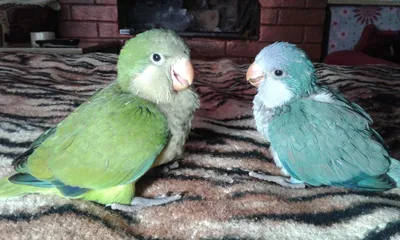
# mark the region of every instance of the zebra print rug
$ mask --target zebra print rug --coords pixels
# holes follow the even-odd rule
[[[325,187],[302,189],[286,189],[274,184],[250,178],[247,171],[259,171],[270,174],[279,174],[271,159],[266,142],[256,133],[252,116],[252,100],[256,90],[244,80],[244,75],[248,65],[237,65],[227,59],[213,62],[194,61],[196,72],[195,86],[201,97],[201,109],[197,112],[184,157],[176,169],[165,171],[160,167],[147,174],[139,181],[137,195],[153,197],[169,192],[184,193],[183,199],[167,205],[147,208],[133,214],[122,213],[94,203],[77,200],[70,200],[52,196],[32,195],[4,200],[0,200],[0,239],[400,239],[400,193],[398,189],[383,193],[356,192],[337,188]],[[96,90],[105,86],[115,79],[116,54],[94,53],[82,55],[31,54],[23,53],[0,53],[0,177],[14,172],[10,166],[12,159],[27,149],[31,142],[45,130],[59,122]],[[393,156],[400,158],[400,69],[386,66],[362,67],[341,67],[315,64],[321,83],[340,90],[345,96],[361,105],[375,120],[374,126],[385,138]]]

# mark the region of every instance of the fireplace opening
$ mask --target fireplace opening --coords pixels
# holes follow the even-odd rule
[[[120,33],[130,35],[138,33],[155,28],[162,28],[174,30],[181,36],[188,37],[209,37],[235,39],[258,39],[260,19],[260,9],[258,0],[163,0],[159,1],[155,0],[118,0],[118,12]]]

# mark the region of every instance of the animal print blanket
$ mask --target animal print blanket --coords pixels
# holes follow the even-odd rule
[[[227,59],[211,62],[193,61],[196,72],[195,87],[201,97],[201,108],[196,114],[184,157],[179,163],[179,167],[168,171],[160,167],[148,173],[139,181],[137,195],[153,197],[168,193],[184,193],[183,199],[170,204],[147,208],[134,213],[123,213],[95,203],[78,200],[69,200],[54,196],[32,195],[0,200],[0,239],[400,239],[400,191],[396,189],[383,193],[360,192],[328,187],[297,189],[286,189],[275,184],[248,177],[248,171],[256,171],[278,175],[279,171],[272,163],[267,144],[256,132],[252,115],[252,100],[256,90],[245,81],[244,75],[248,65],[237,65]],[[13,158],[27,149],[31,142],[45,130],[57,124],[96,90],[105,86],[115,79],[116,54],[94,53],[81,55],[33,54],[21,53],[0,53],[0,177],[14,172],[10,165]],[[374,126],[383,136],[390,147],[393,156],[400,158],[400,69],[386,66],[364,67],[341,67],[315,64],[320,83],[341,91],[346,97],[362,106],[375,120]]]

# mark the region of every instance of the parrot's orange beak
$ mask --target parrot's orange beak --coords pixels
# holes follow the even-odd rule
[[[260,83],[263,81],[264,81],[264,74],[262,69],[259,65],[254,62],[254,63],[251,64],[247,71],[246,75],[246,79],[249,83],[258,88]]]
[[[180,60],[175,64],[171,67],[171,75],[173,83],[173,88],[175,91],[179,91],[183,90],[187,88],[193,83],[194,73],[194,69],[192,64],[190,60],[186,59],[181,59],[183,60]]]

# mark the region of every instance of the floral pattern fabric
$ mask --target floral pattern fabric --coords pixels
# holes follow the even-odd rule
[[[334,52],[342,50],[351,50],[356,45],[360,38],[362,32],[366,25],[373,24],[380,30],[389,30],[396,31],[400,30],[400,7],[378,6],[330,6],[331,15],[330,30],[329,37],[328,54]]]

